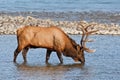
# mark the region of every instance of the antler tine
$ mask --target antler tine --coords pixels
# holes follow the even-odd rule
[[[100,30],[94,30],[92,31],[91,31],[85,33],[89,35],[96,32]]]
[[[86,47],[85,42],[86,42],[89,35],[90,34],[86,34],[85,40],[83,44],[84,50],[89,53],[92,53],[96,51],[97,50],[92,50]]]
[[[87,39],[89,35],[98,31],[100,30],[93,30],[95,31],[90,31],[85,33],[86,35],[86,37],[84,41],[82,42],[93,42],[95,40],[91,40]]]
[[[90,27],[90,26],[89,24],[86,28],[85,26],[85,31],[87,32],[88,31],[88,27]]]
[[[82,27],[81,29],[83,33],[82,32],[82,37],[80,42],[81,46],[85,46],[85,41],[87,39],[88,35],[88,34],[85,34],[88,32],[88,27],[90,26],[89,24],[86,28],[84,25],[80,24]],[[85,39],[84,41],[84,36],[85,37]],[[86,38],[85,36],[86,35],[87,35]]]
[[[83,33],[82,35],[81,42],[81,46],[85,48],[84,49],[85,51],[91,53],[96,51],[94,50],[90,50],[92,49],[87,48],[85,43],[89,41],[88,38],[89,35],[98,31],[99,30],[88,31],[88,28],[93,25],[94,25],[96,24],[91,24],[85,27],[84,25],[80,24],[82,27],[81,29]]]
[[[88,29],[91,25],[86,26],[88,27],[84,27],[84,31],[85,31],[84,35],[86,35],[84,40],[83,41],[83,45],[81,46],[85,47],[85,42],[86,42],[89,35],[88,33]]]
[[[86,26],[87,27],[93,26],[97,24],[88,24],[90,25]]]
[[[92,50],[88,48],[84,48],[86,52],[91,53],[95,52],[97,50],[94,49]]]
[[[82,24],[79,25],[83,28],[86,27]]]
[[[89,35],[98,31],[99,30],[93,30],[95,31],[91,31],[84,33],[86,34],[85,41],[84,39],[83,43],[84,41],[83,46],[86,47],[85,44],[85,42],[89,41],[88,38]],[[89,40],[92,41],[94,40]]]
[[[85,40],[83,40],[85,36],[85,32],[83,28],[81,28],[81,29],[83,33],[82,32],[82,37],[80,42],[81,46],[83,45],[83,41]]]
[[[86,34],[85,41],[84,39],[83,46],[86,47],[85,42],[87,41],[89,34]]]
[[[85,31],[88,32],[88,28],[91,26],[97,25],[95,24],[90,24],[86,26]]]
[[[87,40],[89,35],[93,33],[98,31],[99,30],[89,31],[88,33],[88,28],[93,25],[94,25],[96,24],[91,24],[86,26],[86,28],[83,24],[79,24],[83,27],[81,27],[82,33],[82,37],[80,42],[81,46],[84,46],[85,48],[85,42],[89,42],[89,40]],[[94,40],[90,40],[90,42],[92,41]]]

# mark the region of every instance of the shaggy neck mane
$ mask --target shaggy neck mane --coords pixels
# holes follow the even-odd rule
[[[63,32],[63,34],[65,34],[67,38],[68,38],[75,49],[77,49],[78,44],[75,42],[76,41],[71,38],[66,34],[64,33],[59,27],[59,31],[60,29],[62,33]],[[57,28],[58,28],[58,27],[57,26]]]
[[[77,49],[78,44],[74,41],[76,40],[74,40],[67,35],[66,35],[69,39],[74,48]]]

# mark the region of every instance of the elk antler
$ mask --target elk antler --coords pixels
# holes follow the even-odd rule
[[[88,36],[93,33],[97,32],[99,30],[89,31],[88,33],[88,28],[93,25],[89,25],[86,27],[81,24],[79,24],[83,27],[81,28],[82,32],[82,37],[80,42],[81,46],[82,47],[83,47],[85,51],[91,53],[95,52],[95,50],[90,50],[92,49],[87,48],[85,43],[88,42],[94,41],[92,40],[88,40]]]

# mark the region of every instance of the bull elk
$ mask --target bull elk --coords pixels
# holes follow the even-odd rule
[[[85,61],[84,55],[84,51],[88,52],[90,53],[96,51],[94,50],[90,50],[88,47],[87,49],[85,44],[88,40],[88,36],[93,33],[97,31],[92,31],[88,32],[88,27],[85,27],[81,28],[82,32],[83,32],[82,37],[80,43],[81,44],[78,44],[66,34],[59,28],[54,26],[48,27],[41,27],[29,26],[25,26],[20,28],[17,30],[17,37],[18,45],[15,51],[14,52],[14,60],[12,61],[16,62],[16,59],[19,53],[22,51],[22,53],[24,61],[25,62],[27,61],[26,58],[27,51],[31,48],[45,48],[47,49],[46,56],[46,62],[47,64],[50,57],[51,52],[54,51],[56,52],[58,57],[60,61],[60,63],[63,63],[62,54],[62,52],[64,56],[70,57],[75,61],[81,61],[79,62],[84,63]]]

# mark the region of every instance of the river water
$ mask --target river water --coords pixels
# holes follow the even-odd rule
[[[91,21],[102,23],[109,23],[107,24],[113,23],[120,24],[120,0],[0,0],[0,15],[3,14],[5,14],[15,16],[31,16],[37,18],[47,19],[58,20],[76,21],[82,20]]]
[[[119,80],[120,78],[120,53],[119,55],[120,49],[120,45],[119,47],[120,40],[120,36],[104,35],[94,35],[90,37],[96,40],[94,41],[96,42],[88,43],[87,45],[88,47],[96,49],[96,52],[91,54],[89,53],[85,53],[86,62],[85,65],[81,65],[80,63],[75,63],[71,58],[63,56],[63,60],[64,62],[63,64],[59,64],[59,61],[55,53],[53,52],[51,55],[49,62],[51,64],[45,64],[45,54],[46,50],[44,49],[31,49],[28,51],[27,58],[28,62],[24,64],[23,61],[22,55],[20,53],[17,59],[17,63],[14,63],[13,60],[13,53],[15,49],[17,46],[16,36],[14,35],[0,35],[0,80]],[[77,35],[70,35],[78,44],[79,42],[79,40],[81,36]]]

